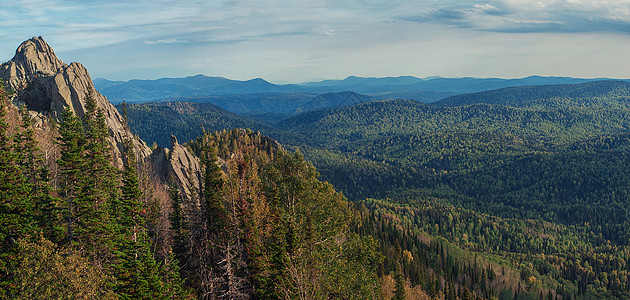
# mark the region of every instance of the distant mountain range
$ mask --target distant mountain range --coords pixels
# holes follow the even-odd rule
[[[481,130],[506,134],[516,134],[554,140],[565,131],[575,127],[584,128],[604,134],[624,132],[630,126],[628,112],[630,108],[630,82],[618,81],[598,81],[576,84],[511,87],[488,91],[452,96],[430,104],[424,104],[417,101],[378,101],[377,97],[351,92],[328,93],[319,95],[304,93],[231,95],[194,98],[181,98],[170,101],[153,102],[130,105],[128,109],[132,127],[139,131],[141,137],[150,142],[156,141],[160,145],[168,145],[168,133],[174,133],[184,141],[189,141],[202,132],[199,123],[209,130],[219,130],[223,128],[244,127],[259,130],[285,143],[301,144],[294,140],[296,133],[301,136],[312,136],[312,145],[332,145],[338,140],[352,140],[366,137],[368,132],[389,136],[401,133],[433,131],[446,127],[462,130]],[[172,128],[162,129],[165,119]],[[324,138],[336,131],[337,136]],[[166,132],[158,136],[153,136],[162,131]],[[380,129],[369,129],[375,126]]]
[[[106,79],[98,78],[94,80],[95,88],[115,103],[124,101],[131,102],[145,102],[166,99],[216,96],[258,94],[258,98],[269,96],[276,93],[287,94],[305,93],[312,94],[320,94],[351,91],[375,97],[379,100],[398,99],[408,99],[423,102],[432,102],[456,94],[477,92],[515,86],[574,84],[602,80],[565,77],[548,77],[534,76],[518,79],[484,78],[450,78],[432,77],[423,79],[410,76],[375,78],[368,78],[351,76],[342,80],[327,80],[297,84],[279,85],[268,82],[260,78],[245,81],[233,80],[220,77],[211,77],[203,75],[197,75],[183,78],[165,78],[154,80],[111,81]]]
[[[245,81],[232,80],[220,77],[210,77],[203,75],[197,75],[184,78],[167,78],[150,80],[111,81],[99,78],[94,80],[95,88],[103,93],[113,102],[121,102],[124,100],[128,102],[142,102],[153,101],[161,99],[181,97],[193,97],[215,95],[242,94],[262,93],[289,92],[301,91],[297,86],[289,85],[276,85],[259,78]]]

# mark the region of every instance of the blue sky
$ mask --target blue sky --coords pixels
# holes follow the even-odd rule
[[[273,82],[298,82],[327,78],[344,78],[351,75],[370,77],[398,76],[491,77],[514,78],[532,75],[558,76],[630,78],[630,0],[556,0],[540,1],[518,0],[466,1],[432,0],[374,0],[336,1],[316,0],[150,1],[88,1],[50,0],[0,1],[0,61],[9,60],[20,43],[32,36],[43,36],[64,62],[79,61],[87,67],[92,76],[118,80],[176,77],[201,74],[242,80],[261,77]]]

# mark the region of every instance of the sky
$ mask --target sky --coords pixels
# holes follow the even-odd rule
[[[532,75],[595,78],[630,78],[630,0],[490,0],[486,1],[470,0],[334,0],[233,0],[173,1],[151,0],[117,1],[73,0],[0,0],[0,61],[11,60],[18,45],[32,36],[42,36],[53,48],[60,59],[67,63],[77,61],[86,66],[92,77],[119,80],[182,77],[200,74],[242,80],[261,78],[277,83],[294,83],[326,79],[340,79],[350,76],[375,77],[400,76],[485,77],[518,78]]]

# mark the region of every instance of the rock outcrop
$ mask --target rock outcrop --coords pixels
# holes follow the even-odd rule
[[[43,118],[50,118],[60,122],[61,112],[68,106],[80,117],[84,115],[86,110],[85,103],[86,96],[91,93],[99,107],[103,110],[107,124],[110,129],[110,142],[114,151],[117,167],[122,166],[121,153],[126,136],[133,136],[123,125],[123,118],[109,101],[97,91],[93,90],[93,82],[86,68],[79,63],[74,62],[69,65],[58,59],[53,50],[41,37],[34,37],[22,43],[17,49],[15,55],[10,61],[0,65],[0,77],[7,88],[16,92],[13,101],[25,104],[32,116],[40,120],[35,120],[36,125],[44,123]],[[139,138],[134,138],[133,142],[138,157],[145,158],[151,153],[150,149]]]
[[[79,63],[74,62],[69,65],[58,59],[53,50],[41,37],[34,37],[22,43],[17,49],[15,56],[9,61],[0,65],[0,76],[6,88],[15,92],[12,99],[13,103],[19,105],[24,104],[40,132],[47,131],[45,142],[51,144],[53,132],[52,126],[45,126],[51,119],[59,122],[64,108],[69,107],[80,117],[86,113],[86,98],[90,92],[97,104],[103,111],[110,134],[109,141],[112,146],[117,167],[122,167],[122,159],[123,143],[127,137],[133,137],[131,133],[124,125],[123,118],[112,104],[101,94],[93,88],[93,82],[86,68]],[[154,167],[163,183],[167,184],[172,181],[178,185],[188,199],[193,199],[192,195],[199,186],[200,168],[198,159],[190,153],[172,137],[172,149],[160,148],[153,151],[139,138],[134,137],[133,143],[138,158],[146,162],[149,167]]]
[[[198,192],[202,176],[200,166],[199,159],[190,153],[186,148],[179,144],[175,136],[171,136],[171,149],[160,147],[156,148],[150,156],[150,160],[154,163],[157,173],[161,179],[165,182],[173,183],[177,185],[187,199],[198,199],[192,195]],[[194,204],[199,205],[199,203]]]

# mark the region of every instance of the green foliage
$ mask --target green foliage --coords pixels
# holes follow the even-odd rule
[[[210,131],[235,128],[261,128],[266,127],[259,123],[248,120],[233,114],[209,103],[169,102],[161,102],[157,103],[127,104],[126,108],[129,118],[129,125],[137,135],[149,144],[154,142],[159,146],[166,147],[170,147],[170,135],[175,135],[182,141],[191,141],[203,134],[203,129]],[[116,106],[122,111],[122,105]]]
[[[329,184],[319,181],[317,170],[298,153],[290,154],[270,143],[268,139],[250,131],[234,130],[207,134],[189,145],[204,158],[206,176],[202,196],[204,200],[202,210],[206,220],[224,220],[218,228],[215,222],[199,228],[208,228],[208,233],[200,234],[198,227],[191,230],[192,259],[202,261],[205,247],[214,250],[207,253],[209,274],[190,274],[193,287],[205,293],[218,296],[240,297],[247,294],[266,299],[291,298],[326,299],[330,297],[361,299],[378,297],[378,279],[375,272],[378,262],[377,246],[372,238],[362,238],[350,233],[351,220],[347,200]],[[194,279],[205,277],[215,283],[214,287],[204,286],[205,281]],[[215,148],[222,163],[223,173],[215,162]],[[195,236],[206,236],[206,245],[195,241]],[[192,219],[188,223],[199,222]],[[196,216],[193,212],[188,218]]]
[[[16,265],[16,257],[19,252],[16,242],[21,238],[33,238],[38,232],[34,218],[34,210],[35,203],[32,194],[34,188],[33,183],[29,181],[28,161],[24,160],[33,155],[34,148],[26,146],[23,141],[9,133],[9,125],[5,119],[9,103],[4,87],[0,83],[0,179],[0,227],[0,296],[12,295],[16,287],[12,282]],[[28,147],[28,154],[18,152],[24,147]]]
[[[207,148],[203,150],[202,164],[204,168],[203,203],[205,210],[206,225],[211,232],[219,232],[225,229],[228,224],[228,219],[227,212],[222,200],[222,190],[224,181],[221,175],[221,171],[217,163],[217,158],[215,153],[215,149]]]
[[[0,161],[3,165],[0,171],[8,180],[2,182],[0,214],[2,244],[0,270],[3,297],[23,299],[30,298],[120,298],[146,299],[153,298],[168,299],[185,297],[177,266],[157,263],[151,251],[151,243],[146,231],[134,155],[129,142],[122,179],[111,164],[111,150],[108,145],[109,134],[102,112],[89,93],[86,98],[87,111],[82,123],[69,108],[64,111],[60,125],[58,142],[63,153],[58,161],[60,173],[58,184],[60,199],[55,197],[48,183],[48,171],[39,167],[41,162],[36,154],[37,148],[28,116],[22,112],[22,130],[14,129],[16,133],[9,139],[4,113],[7,107],[3,96],[0,124]]]
[[[88,299],[117,299],[115,295],[108,286],[112,283],[113,279],[102,271],[92,265],[86,258],[67,248],[58,248],[52,243],[45,239],[31,242],[23,239],[17,241],[18,255],[13,282],[16,292],[11,297],[15,299],[75,299],[79,298]]]
[[[173,239],[172,248],[172,252],[175,258],[180,262],[185,263],[186,256],[189,251],[188,234],[188,230],[182,205],[180,192],[175,185],[171,185],[169,189],[169,193],[171,201],[172,212],[169,217]]]
[[[611,109],[588,109],[562,108],[545,110],[516,108],[489,104],[476,104],[467,106],[443,107],[418,103],[413,101],[398,100],[385,102],[373,102],[342,109],[309,112],[286,120],[279,124],[280,128],[287,132],[273,135],[282,142],[296,145],[303,144],[331,149],[342,147],[363,140],[381,137],[391,137],[403,134],[418,134],[437,131],[488,132],[513,135],[525,138],[536,138],[546,142],[555,143],[574,141],[599,134],[624,132],[624,128],[630,128],[630,111]]]
[[[613,81],[567,86],[520,87],[453,97],[432,106],[404,100],[367,103],[341,109],[313,111],[289,118],[271,128],[254,127],[277,139],[289,149],[298,149],[317,167],[322,179],[329,181],[351,199],[366,204],[362,226],[356,230],[363,236],[371,236],[379,242],[378,250],[386,255],[378,269],[380,275],[395,274],[398,263],[406,280],[432,297],[505,297],[509,293],[512,298],[535,297],[624,297],[627,293],[627,263],[629,174],[626,167],[629,163],[630,94],[627,83]],[[255,286],[278,298],[277,285],[289,286],[291,253],[317,232],[315,228],[303,231],[310,221],[295,225],[298,218],[288,217],[284,208],[293,191],[300,191],[304,182],[276,174],[292,174],[300,169],[278,154],[273,167],[260,163],[260,183],[269,211],[261,216],[273,221],[272,226],[253,222],[245,228],[261,227],[282,242],[266,243],[267,234],[254,234],[256,243],[247,244],[262,260],[250,259]],[[231,140],[214,139],[219,157],[225,160],[242,145]],[[191,147],[198,155],[202,148],[192,143]],[[397,239],[401,246],[402,255],[394,248]],[[225,132],[214,136],[231,136],[235,134]],[[477,259],[473,253],[489,254]]]
[[[66,239],[70,243],[74,238],[75,234],[76,214],[78,203],[78,196],[80,188],[79,182],[82,180],[82,167],[85,163],[84,158],[84,153],[85,141],[82,124],[68,106],[62,114],[62,120],[59,125],[59,135],[58,140],[61,156],[57,162],[61,171],[60,180],[60,195],[65,201],[63,207],[64,213],[64,217],[67,221]]]
[[[555,85],[512,87],[488,91],[452,96],[439,101],[433,104],[441,106],[459,106],[483,103],[516,107],[523,107],[540,109],[561,108],[615,109],[630,109],[630,83],[622,81],[598,81],[572,85]]]
[[[402,267],[398,264],[394,275],[395,279],[395,287],[393,300],[402,300],[406,299],[405,294],[405,278],[402,272]]]

